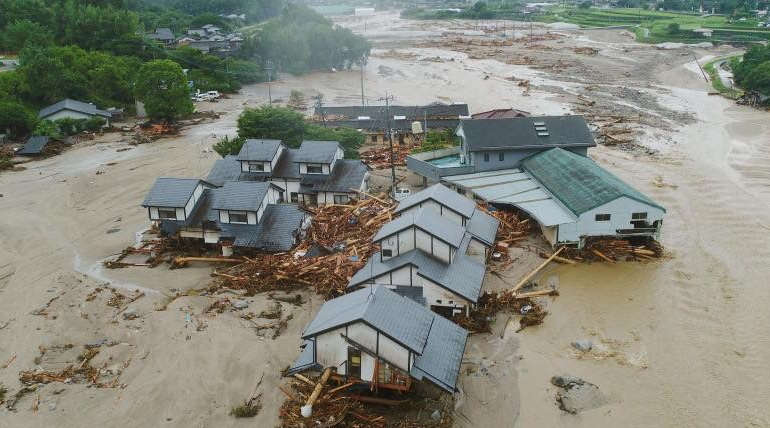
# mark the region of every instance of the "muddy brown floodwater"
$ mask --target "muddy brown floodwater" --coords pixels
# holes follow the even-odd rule
[[[480,36],[477,21],[412,22],[387,13],[365,19],[341,18],[337,21],[370,38],[376,45],[365,71],[366,98],[373,104],[387,93],[395,95],[395,103],[468,102],[472,112],[510,106],[540,114],[583,113],[592,120],[604,114],[629,116],[637,137],[631,145],[592,148],[591,157],[668,208],[662,239],[668,255],[658,262],[549,266],[537,280],[558,282],[561,296],[542,299],[550,313],[542,325],[517,332],[501,315],[491,334],[471,337],[462,369],[455,421],[461,427],[644,426],[770,426],[770,310],[770,124],[767,113],[736,105],[709,92],[695,62],[737,51],[731,48],[659,50],[636,42],[623,30],[571,31],[535,25],[531,44],[522,23],[489,21],[498,28]],[[0,427],[57,426],[276,426],[281,397],[276,388],[282,381],[277,373],[296,356],[299,333],[321,303],[315,296],[304,308],[283,307],[295,317],[276,341],[257,336],[235,313],[205,314],[212,298],[192,295],[174,300],[162,311],[171,294],[204,286],[209,280],[209,267],[101,270],[98,262],[135,241],[135,233],[147,227],[146,212],[138,205],[156,176],[202,176],[218,156],[209,149],[219,136],[235,133],[235,120],[243,107],[266,102],[267,85],[251,85],[222,103],[198,106],[224,113],[217,121],[188,127],[183,135],[126,150],[128,137],[109,135],[53,158],[27,163],[24,171],[0,174],[0,382],[14,395],[19,389],[18,371],[36,369],[39,347],[106,341],[93,363],[119,374],[121,387],[99,389],[80,384],[48,384],[22,397],[13,412],[0,408]],[[287,99],[291,89],[323,94],[327,105],[352,104],[361,100],[358,70],[283,77],[272,85],[273,99]],[[599,387],[606,400],[598,407],[572,415],[557,409],[551,376],[576,375]],[[138,318],[126,321],[94,290],[106,286],[144,290],[147,295],[130,306]],[[227,415],[230,407],[246,398],[263,372],[266,392],[262,410],[255,420],[239,421]],[[492,290],[506,287],[541,261],[534,253],[516,249],[516,262],[503,278],[489,276],[485,286]],[[262,296],[249,297],[249,311],[258,312],[270,303]],[[520,39],[507,45],[491,46],[503,30]],[[579,353],[569,343],[585,339],[594,343],[591,352]]]

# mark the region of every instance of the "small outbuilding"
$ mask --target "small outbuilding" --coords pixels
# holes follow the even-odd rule
[[[22,156],[39,156],[43,154],[45,149],[49,144],[52,140],[47,136],[31,136],[27,141],[22,148],[17,151],[16,154]]]

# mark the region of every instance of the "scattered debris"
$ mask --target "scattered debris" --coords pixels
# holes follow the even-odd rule
[[[361,152],[360,157],[361,161],[370,167],[375,170],[390,168],[391,164],[391,153],[389,145],[386,146]],[[395,166],[406,166],[406,158],[416,146],[416,145],[393,143],[393,162]]]
[[[118,385],[120,370],[116,373],[105,366],[101,368],[96,368],[91,365],[91,361],[100,351],[100,347],[93,347],[85,348],[78,357],[79,364],[70,363],[63,369],[58,371],[39,369],[35,370],[23,371],[19,372],[19,379],[22,384],[26,386],[30,386],[38,384],[46,384],[54,382],[69,383],[87,383],[100,388],[114,388],[120,386]],[[40,362],[49,350],[54,349],[71,349],[74,345],[65,345],[51,348],[40,347],[41,355],[36,358],[36,364],[40,364]],[[109,379],[102,381],[101,377],[109,377],[109,375],[114,375],[111,380]]]
[[[593,348],[593,344],[590,340],[584,339],[583,340],[579,340],[571,343],[571,346],[576,349],[582,352],[589,352]]]
[[[555,376],[551,378],[551,383],[561,389],[557,392],[556,399],[560,409],[573,414],[586,410],[594,409],[607,403],[606,397],[599,391],[599,387],[580,378],[572,376]]]

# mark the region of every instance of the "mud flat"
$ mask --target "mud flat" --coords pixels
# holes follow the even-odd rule
[[[636,43],[621,30],[584,31],[558,30],[558,38],[498,47],[446,43],[474,28],[476,22],[408,22],[386,13],[367,19],[366,33],[377,46],[364,75],[369,102],[392,92],[401,104],[460,101],[469,103],[472,111],[509,106],[541,114],[579,112],[597,116],[606,110],[638,116],[632,147],[597,147],[590,156],[668,208],[662,241],[669,253],[663,260],[642,264],[551,266],[539,275],[538,281],[558,281],[561,296],[543,299],[550,313],[543,325],[517,333],[509,326],[503,334],[473,336],[467,349],[455,419],[457,426],[770,426],[770,371],[770,316],[767,311],[770,244],[770,126],[766,114],[710,95],[692,59],[731,52],[730,48],[661,51]],[[186,291],[202,289],[209,281],[210,267],[94,270],[100,260],[125,248],[147,224],[146,212],[138,206],[156,176],[203,176],[218,155],[209,149],[219,136],[235,133],[235,119],[244,106],[266,102],[267,85],[252,85],[230,99],[202,107],[223,113],[217,121],[188,127],[181,136],[117,152],[128,145],[116,134],[70,150],[58,157],[27,163],[25,171],[0,174],[0,382],[13,394],[20,389],[19,372],[50,363],[38,347],[100,344],[94,363],[119,376],[115,387],[99,388],[81,383],[50,383],[23,396],[12,411],[0,407],[0,427],[42,426],[276,426],[281,394],[265,393],[261,414],[246,422],[228,416],[229,409],[249,395],[263,372],[265,390],[276,391],[280,370],[295,358],[301,330],[321,303],[316,296],[302,308],[284,307],[294,317],[276,340],[259,336],[239,315],[264,310],[270,304],[264,296],[249,297],[246,310],[207,311],[215,298]],[[291,89],[324,94],[327,104],[357,103],[360,99],[358,70],[285,77],[272,85],[273,99],[287,99]],[[552,376],[565,374],[589,380],[603,392],[602,405],[573,415],[558,409]],[[507,281],[490,275],[486,287],[504,289],[541,260],[534,254],[520,249]],[[131,285],[146,294],[126,306],[110,306],[113,285],[121,295],[132,296]],[[570,345],[579,339],[592,342],[591,351],[579,351]],[[363,33],[363,21],[348,18],[341,23]],[[598,50],[594,56],[574,51],[583,46]],[[492,330],[500,333],[506,320],[502,315]],[[530,81],[528,90],[510,77]],[[402,56],[387,56],[392,48]]]

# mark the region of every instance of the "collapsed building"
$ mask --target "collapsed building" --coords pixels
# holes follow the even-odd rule
[[[389,128],[393,133],[393,143],[412,145],[422,140],[422,136],[429,129],[455,129],[462,118],[470,118],[468,105],[463,103],[447,104],[436,103],[423,106],[327,106],[317,107],[314,112],[313,120],[330,127],[347,127],[357,129],[366,134],[366,143],[381,143],[386,142]]]
[[[553,245],[572,245],[582,248],[587,239],[595,237],[642,237],[658,239],[666,209],[588,158],[587,149],[596,145],[584,119],[579,116],[544,116],[501,119],[463,120],[455,131],[461,140],[461,146],[436,151],[414,154],[407,157],[407,168],[423,177],[424,182],[442,182],[457,192],[495,205],[512,206],[525,212],[537,221],[546,239]]]

